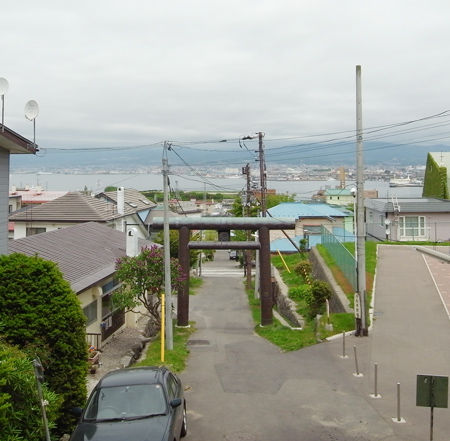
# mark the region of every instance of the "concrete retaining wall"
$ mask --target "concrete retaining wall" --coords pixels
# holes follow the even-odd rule
[[[302,328],[304,325],[304,321],[301,315],[296,312],[296,306],[295,302],[288,297],[288,288],[282,279],[281,276],[276,268],[272,266],[272,274],[274,280],[272,284],[272,290],[274,302],[277,306],[279,313],[290,322],[292,326]]]
[[[344,312],[349,313],[354,311],[349,306],[349,302],[345,294],[335,280],[332,273],[315,247],[313,247],[309,254],[309,259],[311,263],[314,278],[327,282],[330,286],[333,292],[331,299],[329,300],[330,306],[330,311],[335,313]]]

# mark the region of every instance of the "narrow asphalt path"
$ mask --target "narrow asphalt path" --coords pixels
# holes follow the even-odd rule
[[[215,277],[205,277],[204,284],[197,295],[190,298],[190,318],[196,322],[197,331],[191,338],[191,352],[187,368],[181,375],[187,389],[189,428],[187,440],[206,441],[216,440],[237,441],[273,441],[278,440],[297,441],[370,441],[374,440],[394,441],[427,439],[418,437],[407,437],[397,431],[397,426],[373,404],[380,401],[370,398],[370,369],[372,337],[367,338],[347,337],[347,358],[342,358],[342,340],[338,339],[290,353],[281,353],[279,349],[255,334],[243,285],[243,280],[235,277],[218,276],[217,270],[226,270],[235,266],[236,262],[229,262],[227,252],[216,252],[216,261],[209,264],[214,269]],[[355,365],[353,355],[353,344],[357,347],[359,358],[359,371],[366,374],[361,377],[355,376]]]

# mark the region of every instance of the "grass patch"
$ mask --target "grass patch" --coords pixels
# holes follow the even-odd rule
[[[161,340],[159,335],[149,344],[145,358],[143,360],[136,364],[136,366],[166,366],[175,372],[180,372],[184,370],[186,366],[186,361],[190,352],[187,345],[188,340],[190,336],[196,329],[193,322],[190,322],[190,328],[179,328],[174,326],[173,331],[173,350],[165,350],[165,361],[161,362]]]
[[[200,277],[196,277],[193,276],[189,277],[189,295],[195,295],[198,288],[202,286],[203,282],[203,279]]]
[[[310,323],[306,324],[304,330],[293,330],[282,325],[278,320],[274,319],[273,324],[262,327],[260,325],[261,321],[260,308],[260,301],[254,297],[253,292],[247,291],[248,297],[253,319],[256,325],[255,330],[256,333],[279,347],[283,351],[291,351],[300,349],[317,343],[314,330],[314,325]]]
[[[333,331],[326,330],[327,318],[326,316],[322,316],[320,320],[318,335],[320,339],[324,339],[333,335],[338,334],[352,330],[355,328],[355,318],[353,313],[335,313],[330,315],[330,322],[333,326]]]

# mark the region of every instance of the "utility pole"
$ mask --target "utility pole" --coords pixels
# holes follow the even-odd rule
[[[168,196],[169,176],[168,178],[169,171],[167,153],[170,148],[170,144],[166,140],[164,144],[162,164],[163,166],[163,171],[164,209],[164,237],[164,260],[165,282],[165,334],[166,346],[168,350],[173,350],[173,335],[172,312],[172,297],[171,278],[170,255],[169,213],[168,206]]]
[[[356,185],[356,231],[357,235],[356,240],[356,270],[358,291],[361,313],[361,333],[364,337],[368,335],[368,331],[366,317],[366,287],[365,242],[364,202],[364,174],[363,151],[362,105],[361,82],[361,66],[357,65],[356,68],[356,136],[357,140],[356,151],[357,178]]]
[[[266,217],[266,189],[267,191],[266,184],[266,171],[264,155],[263,144],[263,138],[264,134],[261,132],[258,133],[259,148],[258,153],[259,151],[260,174],[261,201],[261,213],[262,217]]]
[[[245,209],[244,214],[246,217],[250,217],[250,186],[251,182],[250,169],[248,162],[245,167],[242,168],[242,172],[246,177],[246,188]],[[246,287],[248,291],[251,287],[251,267],[252,269],[251,260],[251,250],[246,250]],[[247,233],[247,241],[250,241],[251,237],[251,231],[247,229],[246,235]]]

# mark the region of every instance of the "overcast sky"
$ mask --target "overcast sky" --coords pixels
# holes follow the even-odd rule
[[[46,0],[33,1],[3,0],[1,8],[1,52],[0,75],[8,80],[10,87],[5,99],[5,124],[32,140],[32,123],[24,119],[25,102],[33,98],[39,103],[40,113],[36,121],[37,143],[42,147],[87,147],[147,144],[163,140],[202,140],[238,137],[263,130],[268,138],[308,135],[355,128],[355,65],[362,65],[363,115],[364,126],[373,126],[414,119],[450,109],[450,5],[449,1],[381,0],[372,1],[300,0],[174,0],[170,1],[104,0],[70,2]]]

